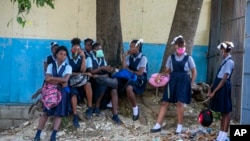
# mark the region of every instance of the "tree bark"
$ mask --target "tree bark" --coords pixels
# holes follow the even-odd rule
[[[120,0],[96,0],[96,22],[97,30],[96,34],[97,36],[97,40],[102,46],[105,54],[105,58],[108,64],[112,66],[117,67],[121,66],[121,54],[123,51],[123,47],[122,34],[120,16]]]
[[[171,48],[171,43],[174,37],[181,35],[183,36],[185,41],[186,41],[186,49],[188,54],[191,54],[195,35],[198,23],[203,0],[178,0],[176,8],[175,13],[170,32],[169,36],[165,50],[161,67],[160,72],[162,72],[165,70],[165,66],[168,56],[175,52],[175,50],[172,46]]]

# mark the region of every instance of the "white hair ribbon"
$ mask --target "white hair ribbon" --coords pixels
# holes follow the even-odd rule
[[[141,43],[143,42],[143,39],[139,39],[135,45],[136,47]]]
[[[184,37],[181,35],[177,36],[176,36],[171,43],[171,45],[174,45],[177,39],[182,38]]]
[[[93,46],[96,42],[97,41],[93,40],[92,45]]]
[[[221,49],[221,46],[226,49],[229,48],[233,48],[234,46],[235,45],[231,42],[224,42],[220,43],[217,47],[219,49]]]
[[[228,46],[226,47],[231,48],[235,47],[233,46],[235,45],[231,42],[225,42]]]

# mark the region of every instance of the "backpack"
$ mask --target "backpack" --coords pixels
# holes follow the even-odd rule
[[[42,89],[41,98],[42,101],[44,106],[48,109],[51,109],[55,107],[61,102],[62,96],[61,91],[61,87],[60,85],[52,84],[44,82]],[[57,76],[58,77],[62,76],[63,71],[64,72],[66,65],[62,66],[61,69],[60,68],[58,75],[57,72],[55,63],[51,63],[53,64],[52,68],[52,72],[53,76]]]
[[[42,94],[41,96],[43,104],[47,109],[50,109],[56,107],[60,102],[62,98],[62,95],[58,85],[47,83],[45,82],[42,88]]]
[[[210,126],[213,121],[213,115],[211,110],[209,109],[205,109],[201,111],[198,117],[198,120],[201,125],[206,127]]]

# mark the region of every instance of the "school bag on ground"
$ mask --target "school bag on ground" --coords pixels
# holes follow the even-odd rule
[[[61,90],[62,90],[61,85],[46,83],[48,82],[44,82],[42,89],[41,98],[42,101],[44,106],[48,109],[51,109],[57,106],[61,101],[62,97]],[[52,75],[55,77],[62,77],[62,75],[65,69],[66,65],[63,65],[59,71],[58,75],[57,73],[56,66],[53,62],[52,71]]]

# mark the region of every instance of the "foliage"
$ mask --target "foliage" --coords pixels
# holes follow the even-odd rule
[[[25,15],[28,15],[31,9],[33,4],[34,4],[38,7],[45,7],[47,4],[50,8],[54,9],[54,0],[12,0],[10,1],[14,4],[17,3],[18,5],[18,12],[16,18],[16,19],[18,23],[19,24],[23,27],[24,27],[27,21],[25,17]],[[9,26],[9,23],[8,24]]]

